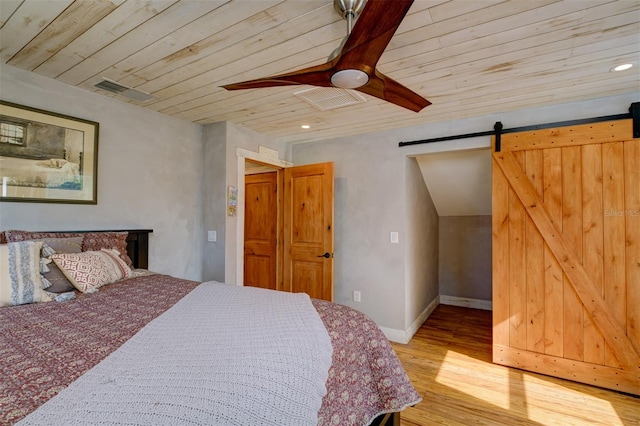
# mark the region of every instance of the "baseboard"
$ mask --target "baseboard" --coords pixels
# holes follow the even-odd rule
[[[407,344],[421,326],[436,308],[440,304],[458,306],[486,310],[492,310],[492,301],[488,300],[472,299],[453,296],[439,295],[424,309],[414,322],[407,330],[403,330],[381,327],[380,328],[389,341],[403,344]]]
[[[406,340],[407,333],[402,330],[383,327],[379,327],[388,340],[392,342],[406,344],[410,340]]]
[[[410,341],[412,337],[440,303],[438,295],[420,314],[411,326],[406,330],[401,330],[383,327],[380,328],[388,339],[393,342],[404,344],[406,344]]]
[[[486,310],[492,310],[492,301],[488,300],[472,299],[453,296],[440,295],[439,298],[441,304],[473,308],[477,309]]]

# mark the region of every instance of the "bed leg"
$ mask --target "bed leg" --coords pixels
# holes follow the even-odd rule
[[[371,422],[371,426],[400,426],[400,412],[395,412],[393,413],[389,413],[383,414],[379,416]]]

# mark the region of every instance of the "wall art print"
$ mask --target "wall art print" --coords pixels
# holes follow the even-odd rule
[[[99,123],[7,102],[0,100],[0,201],[97,204],[97,163]]]

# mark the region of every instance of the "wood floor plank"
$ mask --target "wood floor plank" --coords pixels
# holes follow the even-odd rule
[[[492,363],[492,323],[490,311],[443,305],[439,305],[407,345],[392,343],[411,380],[423,399],[420,403],[403,411],[401,417],[401,426],[452,425],[623,425],[640,425],[640,398],[617,392],[502,366]]]

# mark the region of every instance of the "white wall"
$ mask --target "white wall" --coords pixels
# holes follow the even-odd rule
[[[631,103],[640,101],[640,92],[611,97],[511,112],[481,116],[474,118],[437,123],[395,130],[309,143],[292,145],[292,160],[296,165],[330,161],[335,162],[336,178],[335,215],[336,221],[335,244],[335,302],[351,305],[368,315],[381,326],[402,334],[408,330],[406,325],[416,313],[417,308],[408,306],[404,298],[413,283],[407,281],[405,270],[408,249],[404,233],[408,201],[404,178],[407,165],[406,158],[423,154],[490,147],[490,137],[483,137],[401,147],[397,143],[468,133],[492,130],[496,121],[501,121],[506,128],[625,113]],[[389,244],[389,233],[392,229],[400,231],[400,245]],[[351,302],[352,290],[362,291],[362,303]],[[430,113],[428,107],[419,114]]]
[[[458,216],[491,215],[491,149],[481,149],[434,153],[421,155],[416,158],[429,191],[440,216]],[[447,181],[447,186],[441,183]]]
[[[154,230],[150,238],[150,269],[180,277],[197,280],[202,279],[202,126],[177,119],[64,84],[52,79],[0,64],[0,95],[2,100],[98,122],[100,126],[98,157],[98,205],[0,202],[0,229],[53,230],[150,228]]]

